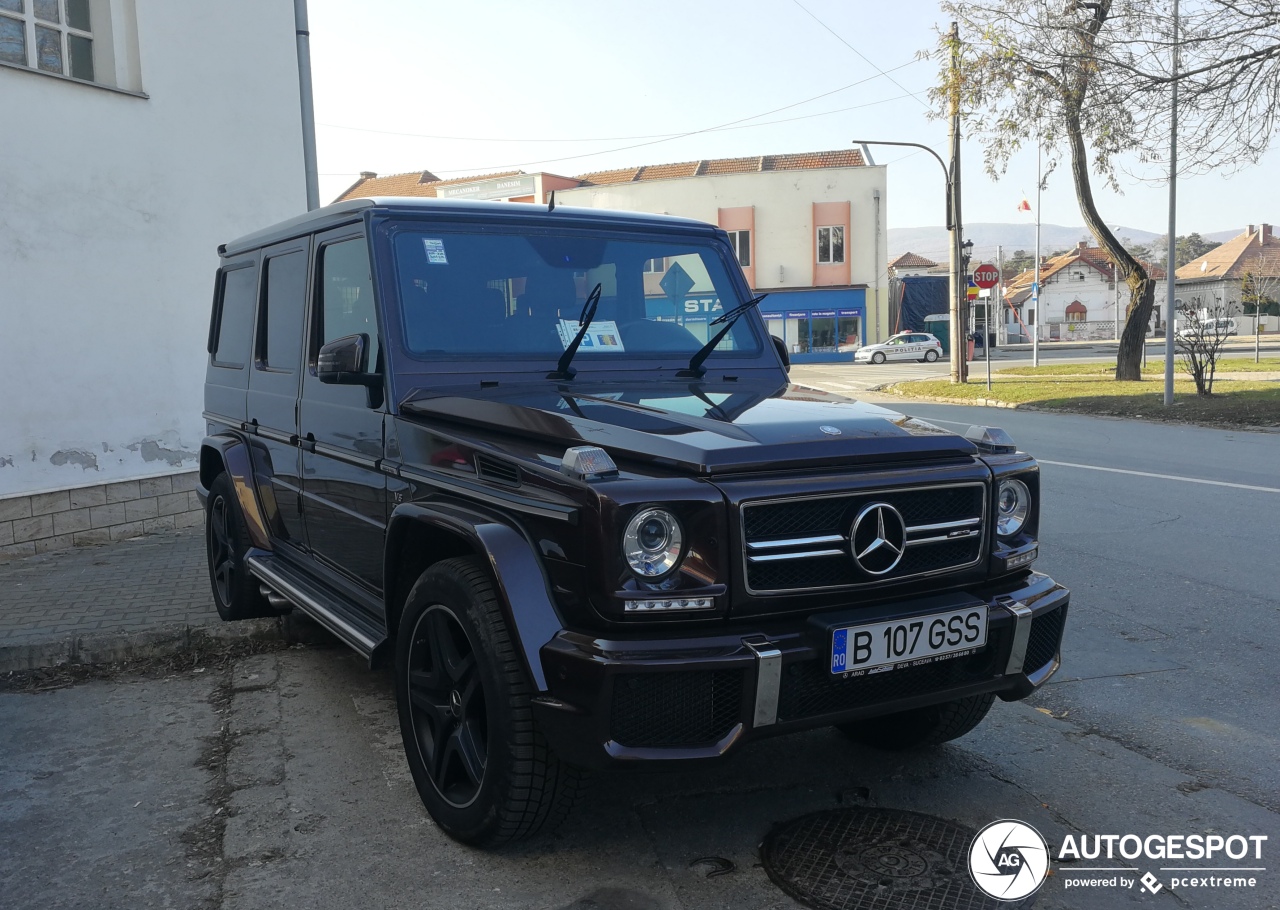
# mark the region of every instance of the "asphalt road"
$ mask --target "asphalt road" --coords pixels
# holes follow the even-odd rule
[[[339,648],[293,649],[164,679],[117,678],[37,694],[0,694],[0,878],[5,908],[270,907],[574,908],[578,910],[795,907],[760,868],[757,846],[773,825],[816,810],[860,804],[914,810],[979,828],[1000,817],[1030,821],[1055,845],[1069,834],[1207,834],[1267,836],[1256,889],[1066,890],[1073,866],[1059,866],[1035,903],[1037,908],[1277,908],[1280,845],[1280,702],[1274,656],[1280,646],[1276,548],[1280,541],[1280,435],[1227,432],[1084,417],[918,404],[908,410],[930,420],[1001,424],[1044,464],[1041,568],[1074,590],[1061,672],[1046,689],[1023,704],[998,704],[980,728],[957,743],[905,757],[857,748],[827,729],[755,744],[725,766],[681,773],[603,775],[560,832],[495,854],[458,847],[437,831],[417,801],[401,754],[390,680]],[[1169,877],[1149,860],[1116,864]]]

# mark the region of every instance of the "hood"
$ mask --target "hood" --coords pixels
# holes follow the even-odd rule
[[[636,459],[667,465],[701,475],[777,469],[797,469],[974,456],[976,448],[965,439],[927,423],[878,406],[795,385],[773,388],[743,384],[667,383],[618,382],[607,385],[550,384],[445,392],[414,391],[399,407],[406,415],[569,445],[595,445],[605,449],[620,464]]]

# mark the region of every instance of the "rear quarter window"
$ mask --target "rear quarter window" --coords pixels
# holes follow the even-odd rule
[[[222,277],[219,298],[215,305],[216,334],[212,354],[214,365],[241,369],[248,360],[252,333],[257,280],[257,268],[255,263],[225,270]]]

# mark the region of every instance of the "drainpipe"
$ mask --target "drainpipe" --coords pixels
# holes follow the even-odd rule
[[[319,196],[312,80],[309,47],[309,30],[306,0],[294,0],[294,6],[301,114],[305,179],[308,211],[319,207]]]
[[[873,274],[875,323],[874,343],[879,343],[881,339],[880,310],[879,265],[881,261],[879,250],[881,223],[881,194],[877,187],[873,192],[875,215],[875,228]]]

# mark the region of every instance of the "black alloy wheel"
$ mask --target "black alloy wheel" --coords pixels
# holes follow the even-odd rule
[[[260,584],[249,571],[244,559],[249,548],[248,531],[232,481],[226,473],[221,473],[211,483],[206,506],[206,546],[211,587],[218,613],[223,620],[229,621],[278,615],[261,593]]]
[[[582,789],[582,772],[560,761],[534,723],[528,674],[508,628],[491,575],[482,560],[456,557],[433,565],[419,577],[406,599],[398,625],[395,674],[398,711],[407,762],[422,802],[439,827],[456,840],[478,846],[495,846],[556,827],[568,813]]]
[[[488,715],[474,651],[456,616],[445,605],[433,604],[420,614],[410,637],[407,673],[407,684],[412,715],[415,744],[435,790],[446,803],[456,808],[465,808],[473,803],[479,793],[488,760]]]

